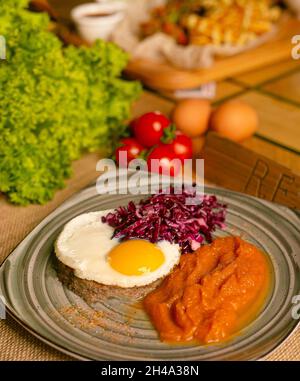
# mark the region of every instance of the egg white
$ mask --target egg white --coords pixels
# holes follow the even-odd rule
[[[112,268],[107,260],[107,256],[111,249],[121,243],[116,239],[111,239],[114,229],[107,224],[101,221],[101,217],[106,215],[113,210],[106,210],[106,211],[86,213],[78,216],[67,223],[58,238],[55,245],[55,252],[57,257],[60,261],[74,270],[74,273],[78,278],[95,281],[101,284],[126,288],[138,287],[147,285],[169,274],[180,259],[180,250],[179,245],[170,243],[166,241],[161,241],[156,244],[162,251],[165,259],[164,263],[155,271],[139,275],[128,276],[120,273]]]

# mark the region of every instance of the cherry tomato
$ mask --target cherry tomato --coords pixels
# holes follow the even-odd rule
[[[121,140],[121,145],[120,147],[116,149],[116,160],[120,167],[127,167],[129,162],[134,159],[138,158],[145,149],[136,139],[132,138],[125,138]],[[127,161],[123,158],[120,157],[120,153],[124,153],[123,152],[127,153]]]
[[[182,162],[186,159],[192,159],[193,155],[193,153],[192,140],[188,137],[180,132],[176,132],[176,136],[172,143],[170,143],[170,147],[174,152],[176,157],[180,159]]]
[[[134,133],[135,137],[140,144],[144,146],[149,148],[160,143],[160,139],[162,138],[163,134],[163,130],[168,127],[171,123],[169,119],[161,113],[157,112],[151,112],[143,115],[134,122]]]
[[[162,28],[163,32],[170,35],[174,35],[176,30],[177,30],[177,28],[176,24],[169,22],[165,22],[162,26]]]
[[[176,38],[178,44],[183,45],[187,45],[188,43],[188,38],[184,32],[182,31],[178,33],[177,38],[177,40]]]
[[[163,32],[173,37],[177,42],[178,43],[182,45],[187,45],[188,41],[188,39],[183,29],[179,26],[173,23],[169,22],[165,22],[162,26],[162,28]]]
[[[156,172],[163,175],[176,176],[180,173],[181,169],[181,162],[176,156],[174,152],[168,144],[161,144],[155,147],[148,157],[147,161],[148,169],[149,171]],[[158,168],[154,168],[154,164],[152,160],[156,159],[160,161]]]

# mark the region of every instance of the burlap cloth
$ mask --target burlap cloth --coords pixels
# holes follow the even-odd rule
[[[96,179],[99,174],[95,171],[96,163],[99,158],[96,154],[85,155],[81,160],[74,163],[74,175],[64,190],[57,192],[55,199],[44,206],[17,207],[9,204],[4,197],[0,198],[0,264],[17,245],[42,219],[73,194],[86,186],[92,181]],[[0,321],[0,360],[70,360],[69,357],[51,348],[34,337],[9,317],[4,321]],[[274,351],[265,358],[269,360],[300,360],[300,328],[291,337]]]

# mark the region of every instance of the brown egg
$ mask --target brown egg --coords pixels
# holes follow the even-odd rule
[[[201,135],[203,136],[199,136],[192,139],[193,156],[194,158],[198,158],[200,157],[204,147],[205,141],[205,135]]]
[[[254,134],[258,127],[258,116],[256,110],[245,102],[236,100],[226,102],[219,107],[213,112],[210,124],[211,124],[211,129],[217,132],[221,135],[236,142],[240,142],[250,137]]]
[[[209,124],[209,120],[211,112],[211,106],[209,100],[199,99],[187,99],[178,102],[174,109],[172,117],[174,122],[179,130],[184,134],[192,138],[199,136],[204,134],[208,128]]]

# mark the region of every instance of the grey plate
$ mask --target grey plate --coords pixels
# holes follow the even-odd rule
[[[36,227],[5,261],[0,270],[0,292],[6,299],[8,312],[29,331],[48,344],[78,359],[111,360],[203,360],[256,359],[262,357],[284,340],[297,324],[291,313],[293,296],[300,294],[299,267],[300,263],[299,218],[290,210],[249,197],[222,189],[206,188],[206,193],[215,194],[228,205],[227,229],[219,231],[215,235],[240,235],[245,239],[253,243],[269,254],[274,274],[274,286],[260,316],[228,343],[214,346],[173,346],[160,342],[155,331],[143,311],[121,300],[111,299],[92,308],[81,299],[64,287],[58,280],[53,265],[53,244],[65,223],[81,213],[111,208],[127,204],[130,199],[137,201],[140,197],[127,195],[101,196],[97,194],[93,185],[66,202]]]

